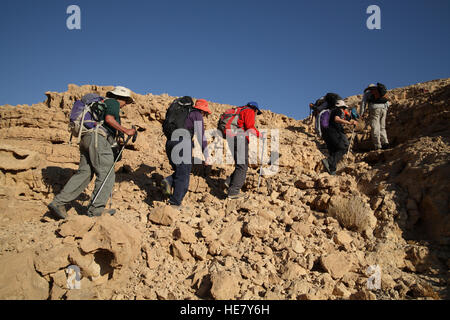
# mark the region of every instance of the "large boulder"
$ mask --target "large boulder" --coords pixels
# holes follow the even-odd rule
[[[91,230],[83,236],[80,246],[81,250],[86,253],[95,253],[101,251],[106,251],[112,254],[111,266],[115,268],[119,268],[123,266],[131,264],[138,255],[140,251],[141,235],[139,231],[115,217],[107,215],[103,215],[97,219]]]

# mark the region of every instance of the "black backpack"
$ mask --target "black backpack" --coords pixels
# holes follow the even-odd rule
[[[338,100],[343,100],[342,97],[335,93],[327,93],[325,96],[325,100],[327,103],[329,108],[331,108],[331,109],[335,107]]]
[[[192,98],[188,96],[184,96],[184,97],[176,99],[172,102],[168,109],[166,113],[166,117],[164,121],[162,126],[164,135],[170,140],[174,131],[181,128],[184,128],[185,121],[190,112],[193,110],[193,106],[194,104]]]
[[[385,97],[385,96],[387,93],[387,89],[385,85],[381,83],[377,83],[377,87],[367,88],[365,91],[369,90],[372,94],[368,100],[372,103],[378,103],[382,104],[387,102],[388,101]]]
[[[313,104],[311,102],[310,106],[313,116],[317,117],[322,111],[327,109],[331,110],[335,108],[337,101],[342,99],[338,94],[334,93],[327,93],[327,94],[319,99]]]

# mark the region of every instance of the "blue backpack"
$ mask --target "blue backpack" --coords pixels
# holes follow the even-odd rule
[[[77,136],[79,144],[82,134],[89,132],[96,132],[96,134],[100,133],[106,137],[106,131],[98,129],[103,125],[105,112],[107,107],[104,102],[104,98],[96,94],[93,93],[83,96],[81,100],[75,101],[70,114],[70,118],[69,129],[71,133],[70,143],[73,136]]]

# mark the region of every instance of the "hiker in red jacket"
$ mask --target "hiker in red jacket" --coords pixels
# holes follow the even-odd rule
[[[228,187],[228,199],[237,199],[245,197],[245,194],[239,193],[245,182],[249,161],[249,134],[254,134],[259,138],[264,136],[255,128],[255,116],[262,114],[259,108],[258,103],[254,102],[250,102],[245,106],[243,107],[239,113],[239,119],[237,122],[237,127],[239,128],[239,132],[233,133],[227,130],[227,141],[235,163],[235,170],[231,176],[226,179],[225,186]]]

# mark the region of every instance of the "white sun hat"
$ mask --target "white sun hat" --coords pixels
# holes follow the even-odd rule
[[[110,91],[106,94],[112,94],[116,96],[121,97],[127,98],[129,102],[133,104],[134,100],[131,96],[131,90],[125,87],[121,86],[116,86],[113,91]]]
[[[338,100],[336,103],[336,107],[344,107],[348,108],[348,106],[346,104],[344,100]]]

